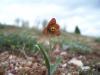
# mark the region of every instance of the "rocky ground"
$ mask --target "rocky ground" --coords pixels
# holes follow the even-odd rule
[[[62,59],[61,64],[59,64],[55,73],[53,74],[56,75],[92,75],[92,74],[94,75],[100,75],[100,52],[94,52],[90,54],[85,55],[83,54],[72,54],[64,51],[54,50],[55,51],[51,52],[51,63],[53,64],[55,63],[55,59],[57,56],[61,56]],[[6,51],[4,53],[3,51],[0,55],[0,75],[47,75],[47,69],[43,62],[44,62],[44,61],[41,56],[40,56],[36,54],[33,55],[33,56],[25,58],[24,56],[16,55],[17,54],[12,54]],[[93,73],[91,74],[89,73]]]

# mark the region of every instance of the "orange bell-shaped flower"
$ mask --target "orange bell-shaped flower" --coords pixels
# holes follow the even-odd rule
[[[44,28],[43,33],[45,35],[56,35],[56,36],[60,35],[60,28],[58,24],[56,23],[56,19],[54,18],[52,18],[48,24],[46,28]]]

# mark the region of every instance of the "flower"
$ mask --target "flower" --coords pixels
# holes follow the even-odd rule
[[[56,23],[56,19],[54,18],[52,18],[48,24],[47,27],[44,28],[43,33],[45,35],[54,35],[59,36],[60,34],[60,28],[58,24]]]

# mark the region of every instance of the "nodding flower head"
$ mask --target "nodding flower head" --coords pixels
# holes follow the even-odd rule
[[[60,35],[60,28],[58,24],[56,23],[56,19],[54,18],[52,18],[49,22],[47,26],[47,27],[44,28],[43,33],[46,35],[56,35],[56,36]]]

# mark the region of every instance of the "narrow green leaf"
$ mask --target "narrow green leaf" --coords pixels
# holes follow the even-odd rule
[[[61,62],[61,57],[57,57],[56,59],[56,63],[55,64],[51,64],[50,66],[51,68],[50,67],[51,71],[51,75],[53,75],[56,70],[58,66]]]
[[[48,70],[48,75],[51,75],[50,70],[50,62],[48,56],[46,52],[43,48],[42,45],[38,44],[34,45],[37,47],[39,51],[43,54],[46,66],[47,66]]]

